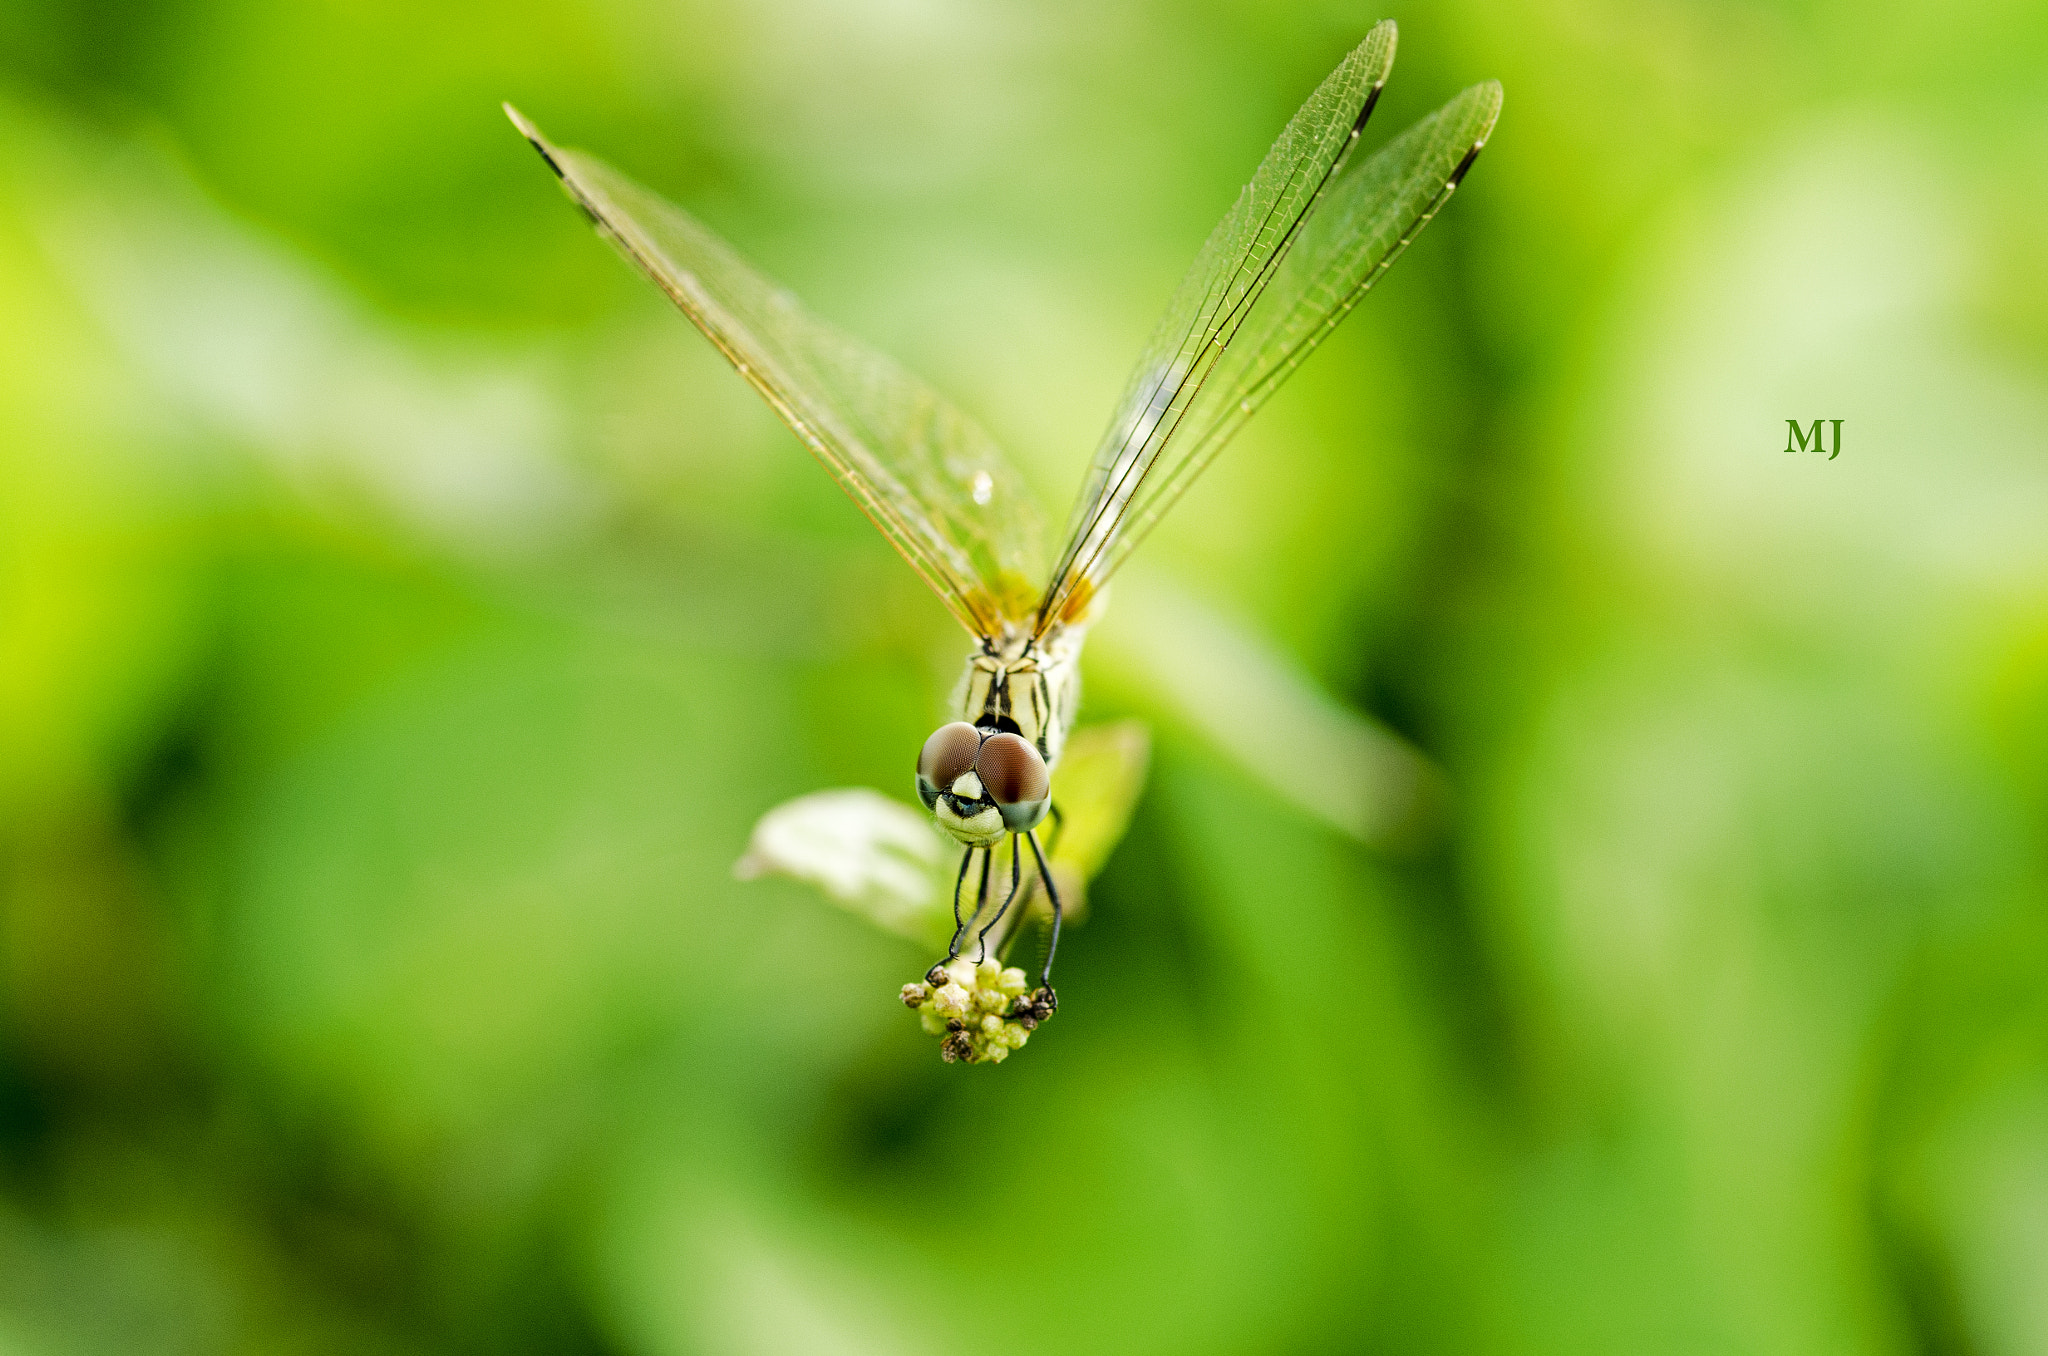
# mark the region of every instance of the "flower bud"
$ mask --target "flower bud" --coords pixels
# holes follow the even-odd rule
[[[1056,1010],[1057,1000],[1049,986],[1028,990],[1025,972],[1017,967],[1004,967],[992,958],[977,962],[957,957],[933,966],[923,982],[903,985],[899,997],[918,1014],[920,1025],[927,1034],[941,1036],[941,1057],[948,1063],[1000,1062],[1025,1044],[1030,1034]]]

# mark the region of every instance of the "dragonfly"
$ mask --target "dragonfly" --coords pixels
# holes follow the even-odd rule
[[[931,733],[916,759],[915,791],[938,825],[962,850],[953,891],[954,931],[946,959],[927,972],[927,988],[945,984],[987,906],[989,867],[1005,847],[1010,890],[977,934],[983,949],[1024,885],[1023,844],[1050,911],[1050,933],[1034,990],[1016,995],[1003,1014],[1033,1028],[1058,1006],[1051,980],[1063,910],[1038,829],[1059,824],[1051,783],[1079,707],[1081,646],[1115,572],[1237,432],[1358,304],[1460,186],[1492,132],[1503,100],[1498,81],[1474,85],[1369,156],[1358,147],[1393,64],[1398,29],[1390,19],[1375,26],[1297,111],[1207,240],[1159,320],[1089,464],[1052,566],[1045,569],[1040,515],[1016,470],[974,421],[896,362],[813,315],[693,216],[591,155],[557,146],[508,103],[504,109],[593,224],[692,321],[830,473],[972,637],[955,718]],[[979,853],[982,899],[964,918],[960,900]]]

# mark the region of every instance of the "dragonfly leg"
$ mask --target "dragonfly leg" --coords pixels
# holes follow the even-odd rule
[[[956,926],[947,954],[947,962],[957,957],[968,923],[962,919],[960,908],[961,893],[965,878],[975,850],[971,845],[964,850],[956,882],[953,904],[953,914]]]
[[[1048,813],[1052,823],[1052,829],[1048,836],[1046,851],[1049,855],[1055,854],[1064,829],[1064,816],[1056,802],[1049,805]]]
[[[985,959],[987,955],[987,936],[1002,919],[1017,896],[1021,882],[1021,852],[1016,840],[1016,835],[1012,835],[1012,881],[1009,892],[999,909],[986,925],[981,928],[978,936],[980,948],[978,959]]]
[[[1051,932],[1046,955],[1039,978],[1039,986],[1047,1003],[1056,1010],[1057,1000],[1050,986],[1050,971],[1056,951],[1062,920],[1062,907],[1044,854],[1041,850],[1034,831],[1029,831],[1024,836],[1031,846],[1048,899],[1052,916]]]

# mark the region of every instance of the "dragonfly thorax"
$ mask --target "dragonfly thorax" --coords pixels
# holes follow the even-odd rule
[[[1028,831],[1042,820],[1050,805],[1050,772],[1057,762],[1078,703],[1078,629],[1065,628],[1039,639],[1022,635],[978,648],[968,659],[956,707],[962,718],[943,727],[927,740],[919,760],[917,784],[921,798],[946,833],[971,846],[990,846],[1007,834]]]
[[[1078,664],[1083,629],[1078,627],[1060,627],[1037,639],[1023,634],[978,648],[967,660],[955,707],[962,721],[990,731],[1014,733],[1034,745],[1049,771],[1056,766],[1077,709],[1080,692]]]

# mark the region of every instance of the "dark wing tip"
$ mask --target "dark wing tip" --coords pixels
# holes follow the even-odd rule
[[[530,143],[557,177],[566,177],[552,147],[534,124],[508,102],[504,102],[501,106],[513,125]]]
[[[1371,115],[1383,90],[1392,66],[1398,34],[1397,26],[1393,19],[1385,19],[1376,24],[1354,50],[1347,60],[1367,63],[1370,80],[1363,105],[1354,120],[1351,131],[1354,138],[1360,133]]]
[[[1484,120],[1473,141],[1448,179],[1448,187],[1452,189],[1458,187],[1488,142],[1497,122],[1504,95],[1499,81],[1491,80],[1472,87],[1467,93],[1474,95],[1486,108]]]
[[[1391,18],[1386,18],[1374,25],[1357,49],[1362,52],[1377,45],[1383,45],[1384,49],[1379,56],[1379,65],[1373,84],[1375,91],[1384,85],[1392,67],[1398,43],[1398,24]]]
[[[1454,189],[1458,187],[1475,162],[1484,145],[1482,141],[1475,144],[1468,149],[1457,166],[1448,177],[1447,188]]]
[[[1484,147],[1496,124],[1504,99],[1504,90],[1498,79],[1485,81],[1473,87],[1479,98],[1488,107],[1484,124],[1479,131],[1474,146],[1475,151]]]

